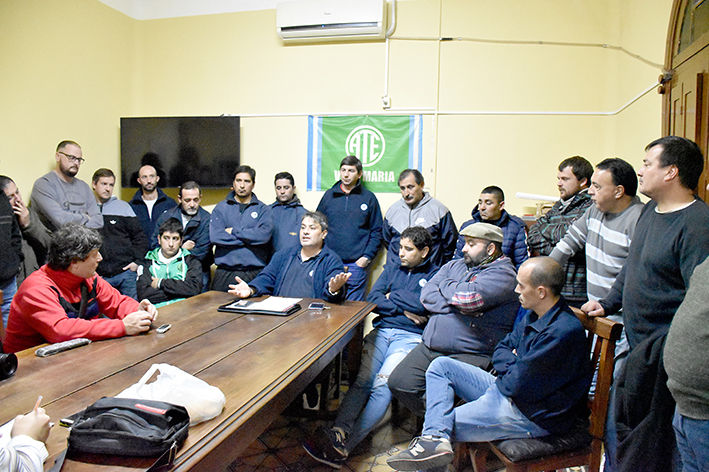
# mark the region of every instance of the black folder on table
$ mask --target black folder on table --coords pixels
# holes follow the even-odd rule
[[[245,314],[253,314],[283,316],[289,316],[299,311],[302,307],[297,303],[303,299],[270,296],[263,300],[259,301],[237,299],[224,305],[219,306],[217,311]]]

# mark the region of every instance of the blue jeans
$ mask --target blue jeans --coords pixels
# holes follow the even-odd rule
[[[352,275],[350,277],[347,282],[347,292],[346,299],[356,301],[365,301],[369,275],[369,266],[366,268],[361,268],[354,263],[347,263],[344,264]]]
[[[360,369],[356,380],[347,393],[339,409],[336,421],[333,426],[341,428],[348,434],[347,438],[346,449],[350,451],[375,428],[384,416],[391,401],[392,396],[387,383],[389,375],[393,370],[413,348],[421,342],[421,335],[396,328],[374,328],[364,339]]]
[[[0,287],[0,290],[2,290],[2,303],[0,309],[2,312],[2,320],[4,328],[7,328],[7,324],[12,300],[17,291],[17,280],[14,276],[11,281],[4,286]]]
[[[481,368],[446,357],[439,357],[433,360],[426,373],[426,413],[422,435],[433,435],[460,442],[477,442],[517,438],[528,438],[548,435],[549,433],[524,416],[511,400],[500,392],[495,382],[495,377]],[[466,403],[457,407],[453,407],[456,393]]]
[[[699,420],[690,418],[682,415],[675,409],[673,424],[677,441],[677,445],[680,453],[683,465],[682,472],[704,472],[709,471],[709,420]]]
[[[112,287],[116,288],[121,294],[128,296],[136,300],[138,300],[136,285],[137,277],[137,273],[129,269],[111,277],[104,277],[104,280],[109,283]]]

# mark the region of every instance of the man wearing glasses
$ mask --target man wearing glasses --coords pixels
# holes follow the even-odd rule
[[[40,218],[49,229],[54,231],[64,224],[71,222],[97,229],[103,227],[103,219],[98,205],[91,189],[85,182],[75,177],[83,161],[81,147],[75,142],[66,140],[59,143],[56,150],[55,158],[57,163],[55,169],[35,181],[31,195],[31,205],[37,212]]]

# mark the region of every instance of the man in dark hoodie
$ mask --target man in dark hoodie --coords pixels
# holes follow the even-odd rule
[[[340,162],[340,178],[323,196],[316,210],[326,215],[330,223],[331,235],[327,240],[327,246],[340,256],[351,275],[347,285],[347,299],[361,301],[365,299],[371,261],[376,257],[382,242],[382,215],[379,203],[375,195],[361,185],[362,163],[356,156],[347,156]]]
[[[123,294],[137,300],[136,281],[137,277],[136,272],[148,249],[148,240],[141,228],[132,206],[112,195],[115,183],[115,174],[110,169],[100,168],[92,176],[92,187],[104,219],[104,226],[99,230],[104,242],[100,250],[103,260],[98,264],[97,273],[112,286]]]
[[[236,277],[247,283],[254,279],[270,261],[270,245],[274,226],[271,209],[259,200],[253,192],[256,173],[254,169],[246,165],[242,165],[236,168],[232,189],[225,199],[217,204],[212,213],[210,223],[210,239],[215,247],[215,261],[217,265],[212,286],[212,290],[229,291],[229,284],[234,284]]]
[[[274,253],[288,247],[298,246],[299,242],[299,233],[302,217],[307,211],[303,206],[295,192],[295,188],[294,177],[288,172],[280,172],[275,175],[274,182],[276,197],[276,201],[269,206],[271,208],[274,222],[276,222],[272,239],[272,247]]]
[[[2,311],[3,325],[7,327],[7,322],[9,314],[10,305],[17,290],[16,277],[19,271],[22,258],[22,238],[17,220],[14,217],[13,210],[6,195],[0,191],[0,290],[2,290]]]
[[[318,461],[336,467],[345,461],[350,451],[373,430],[384,417],[392,397],[387,381],[390,373],[407,354],[420,343],[423,328],[428,320],[429,313],[420,302],[421,289],[439,268],[430,257],[434,241],[428,230],[418,225],[403,230],[401,234],[398,263],[386,263],[384,271],[377,280],[368,297],[369,301],[377,304],[377,316],[373,321],[373,330],[366,335],[362,352],[362,361],[357,379],[351,386],[339,409],[337,417],[332,428],[319,428],[314,437],[303,444],[307,452]]]
[[[422,343],[412,350],[390,375],[388,385],[394,396],[404,405],[419,416],[423,415],[425,409],[424,396],[426,385],[425,373],[432,360],[441,356],[447,356],[485,369],[489,368],[492,354],[497,343],[511,331],[519,306],[519,302],[514,292],[516,271],[509,258],[501,252],[503,233],[499,227],[486,223],[475,223],[461,230],[466,242],[463,248],[463,258],[450,261],[421,289],[421,303],[432,315],[422,335]]]
[[[526,240],[526,225],[519,217],[511,215],[504,209],[505,199],[503,190],[496,186],[488,186],[482,190],[478,203],[472,211],[472,219],[462,223],[461,230],[470,225],[479,222],[483,222],[495,225],[502,229],[504,236],[502,244],[502,252],[509,257],[515,267],[518,268],[529,256]],[[463,257],[462,249],[465,244],[465,240],[461,233],[459,237],[455,257],[459,258]]]

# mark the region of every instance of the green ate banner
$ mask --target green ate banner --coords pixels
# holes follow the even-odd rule
[[[396,181],[400,172],[410,167],[421,171],[422,149],[422,115],[402,116],[379,116],[365,115],[357,116],[309,117],[308,164],[307,190],[324,191],[333,186],[339,179],[339,165],[344,156],[353,155],[359,158],[363,165],[363,175],[362,180],[369,191],[397,193],[399,189]]]

